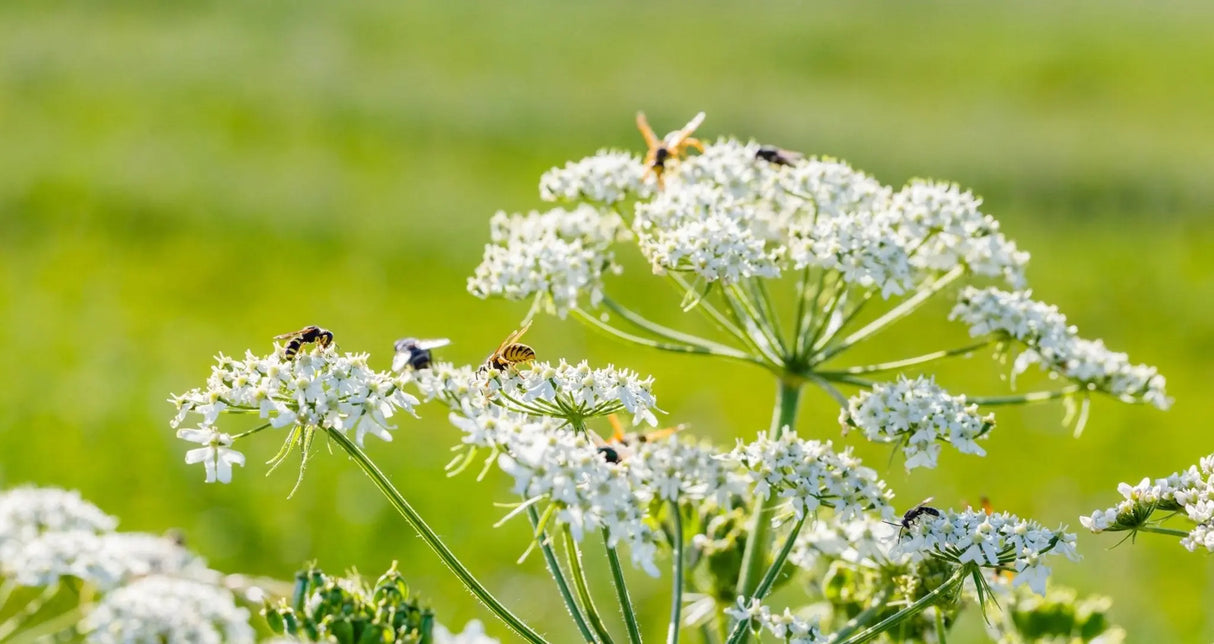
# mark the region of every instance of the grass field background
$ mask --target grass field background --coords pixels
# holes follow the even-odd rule
[[[388,366],[391,341],[403,335],[451,337],[442,358],[479,361],[525,313],[526,305],[473,299],[463,287],[481,252],[493,211],[541,208],[535,185],[542,171],[609,145],[641,150],[632,115],[643,108],[662,132],[705,110],[704,136],[731,134],[843,158],[895,187],[917,175],[955,180],[981,194],[1008,234],[1034,255],[1029,274],[1036,296],[1059,305],[1082,332],[1163,370],[1177,404],[1167,413],[1098,398],[1086,434],[1075,440],[1061,424],[1061,405],[1001,409],[986,459],[946,452],[940,469],[907,477],[897,465],[886,473],[904,505],[930,495],[946,507],[987,494],[998,508],[1079,529],[1077,515],[1113,503],[1117,482],[1167,474],[1211,452],[1214,363],[1214,11],[1208,3],[888,3],[644,4],[446,3],[423,7],[385,2],[334,5],[310,1],[291,3],[0,4],[0,485],[35,483],[77,488],[132,530],[182,529],[215,568],[287,578],[305,561],[377,574],[394,558],[447,624],[489,620],[353,465],[322,453],[292,499],[293,470],[262,476],[274,442],[248,443],[249,464],[231,485],[206,485],[170,429],[168,395],[202,384],[215,352],[268,351],[270,336],[314,323],[332,328],[342,349],[373,352],[373,365]],[[527,535],[521,521],[492,529],[510,497],[502,477],[445,479],[441,469],[457,436],[439,408],[424,408],[421,420],[402,419],[394,443],[373,443],[369,451],[455,550],[506,602],[558,641],[571,641],[572,631],[536,556],[515,567]],[[1055,580],[1114,598],[1114,615],[1135,640],[1208,642],[1214,635],[1214,564],[1165,537],[1149,536],[1111,551],[1116,536],[1080,534],[1084,562],[1056,566]],[[768,425],[774,387],[758,370],[645,352],[611,343],[573,322],[542,318],[528,336],[543,356],[612,361],[655,375],[658,401],[673,419],[728,444]],[[865,349],[865,357],[901,357],[965,342],[962,327],[945,321],[943,301]],[[941,369],[943,384],[971,394],[1006,393],[999,368],[983,355]],[[677,323],[676,300],[636,270],[614,284],[619,298]],[[838,439],[837,410],[826,396],[811,391],[802,406],[801,433]],[[667,608],[667,583],[638,577],[634,592],[656,639]],[[888,453],[859,445],[868,462],[883,468]]]

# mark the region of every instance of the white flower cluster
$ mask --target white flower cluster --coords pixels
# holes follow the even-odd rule
[[[868,289],[878,289],[883,298],[903,294],[914,288],[916,275],[912,270],[909,253],[897,232],[893,221],[886,213],[872,214],[847,214],[839,216],[820,216],[814,222],[794,223],[790,228],[789,254],[796,269],[814,266],[838,272],[844,281]]]
[[[852,564],[879,568],[907,564],[911,557],[904,553],[896,556],[892,551],[899,528],[895,525],[869,513],[850,520],[814,520],[803,527],[789,555],[789,562],[801,568],[812,571],[819,562],[841,560]]]
[[[965,395],[952,396],[931,379],[920,376],[912,380],[899,375],[897,382],[888,384],[879,383],[849,399],[847,408],[841,411],[840,420],[845,433],[849,427],[859,428],[868,440],[880,442],[900,442],[907,460],[905,466],[908,471],[916,467],[935,468],[941,447],[939,441],[948,442],[961,452],[984,456],[986,451],[975,442],[986,437],[994,425],[994,415],[979,416],[977,405],[967,405]]]
[[[545,201],[573,201],[582,200],[610,205],[632,198],[644,198],[652,195],[654,182],[645,180],[646,169],[640,158],[628,152],[609,150],[601,150],[594,155],[575,162],[569,162],[562,168],[553,168],[543,174],[540,180],[540,196]]]
[[[81,497],[78,491],[28,486],[22,486],[0,493],[0,562],[7,561],[33,540],[46,533],[69,532],[77,531],[98,534],[114,531],[118,521]]]
[[[733,451],[723,457],[740,463],[747,470],[757,497],[767,498],[772,494],[788,500],[796,517],[800,518],[824,506],[833,507],[841,521],[859,516],[866,510],[875,509],[884,516],[893,515],[889,502],[893,495],[873,469],[862,466],[860,460],[852,455],[849,448],[841,452],[832,452],[831,443],[800,439],[793,431],[787,428],[774,440],[763,432],[751,443],[740,443]]]
[[[603,295],[602,278],[606,271],[619,271],[610,246],[627,233],[618,214],[601,212],[592,206],[581,205],[572,210],[557,208],[543,213],[533,212],[523,215],[508,215],[499,211],[491,220],[491,243],[486,246],[482,261],[468,281],[468,291],[478,297],[500,296],[514,301],[539,296],[545,311],[563,317],[585,297],[596,307]]]
[[[88,641],[100,644],[157,644],[163,642],[191,642],[199,644],[255,642],[254,630],[248,625],[249,611],[237,606],[229,591],[196,581],[151,575],[108,593],[85,619],[83,625]]]
[[[727,608],[724,613],[737,620],[750,620],[753,628],[765,630],[778,640],[790,644],[823,644],[832,640],[830,637],[823,635],[816,621],[810,621],[795,615],[788,607],[781,613],[774,613],[758,599],[749,600],[739,596],[737,606]]]
[[[634,416],[634,425],[644,421],[653,427],[657,422],[654,412],[656,401],[652,393],[653,377],[642,379],[636,372],[611,366],[603,368],[591,368],[585,360],[574,365],[562,360],[557,364],[535,362],[517,369],[498,370],[490,369],[485,373],[487,391],[493,401],[511,410],[537,416],[546,416],[563,419],[577,426],[587,419],[610,414],[625,410]]]
[[[162,536],[136,533],[115,533],[97,534],[83,529],[60,532],[48,532],[28,542],[18,551],[0,563],[0,568],[24,586],[44,587],[57,584],[61,577],[76,577],[101,590],[109,590],[149,574],[162,574],[180,577],[202,577],[208,572],[204,562],[192,553]]]
[[[1013,585],[1028,584],[1037,594],[1044,594],[1050,568],[1043,563],[1046,555],[1063,555],[1075,562],[1079,557],[1075,549],[1075,534],[1050,530],[1031,520],[1025,520],[1005,512],[989,514],[983,511],[967,510],[962,512],[940,512],[939,517],[924,513],[911,521],[909,530],[902,531],[900,541],[892,552],[936,557],[955,564],[975,563],[979,566],[1010,570],[1016,573]]]
[[[744,499],[749,491],[748,480],[734,465],[721,459],[711,445],[682,440],[676,435],[663,440],[639,443],[635,448],[635,453],[623,463],[627,468],[639,493],[666,501],[695,501],[710,499],[717,507],[728,509],[735,499]]]
[[[1001,277],[1014,288],[1023,288],[1025,284],[1024,270],[1030,255],[1020,250],[999,231],[999,223],[991,216],[980,212],[981,200],[967,191],[962,192],[955,184],[920,180],[914,180],[892,197],[891,210],[905,238],[914,249],[912,261],[918,268],[932,270],[947,270],[962,264],[977,275]]]
[[[1168,512],[1184,511],[1188,518],[1196,524],[1187,537],[1181,538],[1181,545],[1192,552],[1200,548],[1214,552],[1214,454],[1201,458],[1198,465],[1153,481],[1147,478],[1132,486],[1123,482],[1117,488],[1124,499],[1114,507],[1094,511],[1091,515],[1080,517],[1081,524],[1094,533],[1109,531],[1134,530],[1146,524],[1155,511]]]
[[[277,352],[263,358],[247,351],[243,361],[219,355],[205,386],[169,399],[179,410],[170,424],[177,429],[191,413],[200,416],[199,427],[179,430],[178,437],[204,446],[187,452],[186,463],[204,462],[208,481],[231,482],[231,465],[244,463],[244,456],[230,447],[234,439],[214,426],[222,413],[239,413],[259,416],[275,428],[300,426],[336,430],[344,434],[354,429],[359,445],[368,433],[387,441],[392,440],[388,419],[400,411],[411,413],[418,400],[402,389],[410,380],[411,370],[395,374],[375,371],[367,366],[367,354],[340,354],[331,346],[312,352],[301,352],[288,361]]]
[[[747,202],[734,199],[722,187],[706,184],[694,184],[681,189],[668,188],[649,201],[636,204],[634,228],[641,251],[650,262],[654,272],[660,274],[666,271],[691,272],[705,280],[732,283],[751,277],[779,277],[780,263],[785,250],[782,246],[768,243],[754,225],[755,209]]]
[[[1166,380],[1155,367],[1130,362],[1127,355],[1107,349],[1101,340],[1087,340],[1079,337],[1076,327],[1068,325],[1066,318],[1057,307],[1033,300],[1029,291],[1008,292],[993,288],[981,289],[966,287],[959,296],[958,302],[950,314],[950,319],[958,319],[970,326],[970,336],[997,334],[1023,343],[1027,349],[1016,358],[1014,373],[1023,373],[1032,363],[1069,379],[1093,391],[1103,391],[1127,401],[1148,403],[1165,410],[1172,404],[1166,393]]]
[[[541,425],[530,425],[510,434],[513,440],[503,448],[498,460],[500,468],[514,479],[514,491],[530,503],[547,499],[555,512],[553,518],[570,529],[575,539],[581,541],[587,532],[606,528],[610,545],[627,543],[633,564],[655,577],[659,574],[655,561],[657,537],[644,522],[644,502],[632,489],[627,474],[604,460],[586,436],[567,429],[543,431]]]

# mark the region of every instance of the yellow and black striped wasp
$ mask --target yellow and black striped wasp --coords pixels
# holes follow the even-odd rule
[[[479,374],[491,369],[503,371],[512,366],[532,361],[537,357],[533,347],[517,342],[526,332],[532,324],[528,320],[523,326],[510,334],[486,359],[483,365],[478,370]]]
[[[616,414],[609,414],[607,417],[613,428],[613,434],[606,442],[592,434],[599,454],[610,464],[618,464],[628,459],[634,452],[637,445],[661,440],[685,428],[685,424],[646,432],[636,432],[626,433]]]
[[[333,333],[319,326],[311,325],[291,333],[283,334],[274,337],[275,340],[289,340],[283,349],[283,360],[292,360],[297,354],[304,344],[315,343],[322,348],[328,347],[333,341]]]
[[[432,359],[431,350],[450,344],[450,340],[446,338],[429,339],[403,338],[394,343],[395,353],[392,366],[393,371],[402,371],[407,367],[415,370],[428,369],[431,365]]]
[[[669,161],[685,155],[688,148],[695,148],[703,153],[704,147],[701,141],[690,136],[705,119],[705,112],[699,112],[681,129],[668,133],[663,139],[658,139],[649,124],[643,112],[637,112],[636,123],[648,147],[644,162],[647,174],[652,172],[658,181],[659,189],[663,186],[663,174]]]

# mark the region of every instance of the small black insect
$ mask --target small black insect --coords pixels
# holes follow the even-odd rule
[[[608,464],[619,464],[623,459],[619,451],[613,447],[606,445],[598,447],[597,451],[604,459]]]
[[[893,523],[887,522],[889,525],[900,526],[901,530],[900,535],[910,530],[915,521],[924,515],[928,515],[936,517],[941,516],[941,512],[935,508],[926,505],[932,501],[934,497],[929,497],[905,512],[899,523]]]
[[[403,338],[394,343],[395,354],[392,367],[393,371],[402,371],[407,367],[417,370],[426,369],[430,367],[432,359],[431,350],[451,344],[448,338],[429,339]]]
[[[304,344],[316,342],[322,348],[327,347],[332,343],[333,335],[330,331],[317,326],[312,325],[291,333],[275,336],[274,340],[290,339],[283,350],[283,359],[292,360]]]
[[[804,155],[798,152],[782,149],[775,146],[768,145],[764,145],[759,148],[755,155],[756,159],[763,160],[776,165],[791,166],[804,159]]]

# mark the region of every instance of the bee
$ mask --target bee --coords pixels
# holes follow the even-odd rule
[[[516,342],[526,333],[530,325],[530,320],[520,328],[516,330],[506,337],[493,353],[487,357],[483,365],[478,369],[478,373],[482,373],[490,369],[503,370],[511,366],[532,361],[536,358],[536,353],[530,346]]]
[[[766,161],[775,165],[789,166],[794,165],[805,158],[803,154],[798,152],[782,149],[778,147],[769,145],[762,145],[755,155],[756,159]]]
[[[657,179],[659,187],[663,187],[663,175],[668,161],[684,155],[689,147],[703,152],[704,148],[702,142],[690,136],[705,118],[705,112],[699,112],[681,129],[668,133],[661,141],[656,137],[643,112],[637,112],[636,123],[648,147],[644,162],[647,168],[646,173],[652,172]]]
[[[431,350],[451,344],[448,338],[428,339],[404,338],[397,340],[394,344],[395,354],[392,366],[392,371],[402,371],[407,367],[417,370],[430,368],[432,358]]]
[[[892,525],[901,527],[900,535],[910,530],[915,521],[924,515],[928,515],[936,517],[942,516],[940,511],[927,505],[935,497],[928,497],[918,504],[905,512],[899,523],[893,523],[885,522]]]
[[[615,414],[609,414],[608,419],[614,430],[610,440],[606,441],[594,436],[598,452],[609,464],[619,464],[631,456],[637,444],[658,441],[684,429],[684,424],[643,433],[625,433],[620,422]]]
[[[311,325],[294,332],[275,336],[275,340],[289,340],[283,350],[283,359],[292,360],[305,343],[316,343],[323,348],[327,347],[332,343],[333,337],[332,332],[317,326]]]

